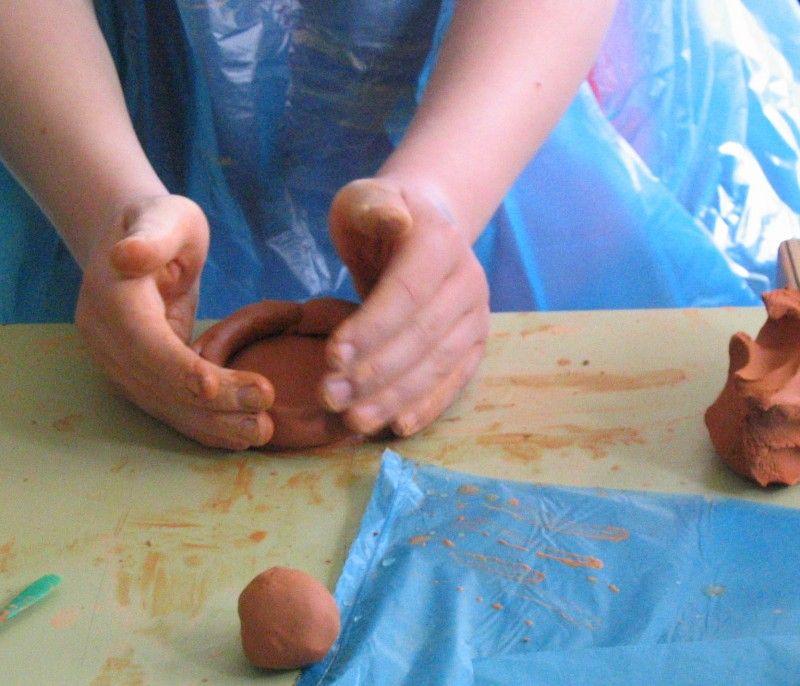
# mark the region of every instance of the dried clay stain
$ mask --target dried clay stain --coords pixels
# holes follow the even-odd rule
[[[68,607],[60,610],[51,618],[50,623],[51,626],[56,629],[66,629],[72,627],[78,620],[80,616],[80,613],[78,609],[73,607]]]
[[[307,492],[307,496],[310,503],[316,505],[322,504],[324,500],[321,489],[321,473],[308,471],[303,471],[293,475],[287,480],[287,487],[294,489],[305,489]]]
[[[99,674],[91,681],[90,686],[144,686],[145,682],[143,669],[133,661],[133,648],[129,648],[119,656],[111,656],[106,659]]]
[[[12,537],[2,544],[0,544],[0,573],[4,573],[8,572],[12,561],[16,554],[15,549],[15,538]]]
[[[137,527],[146,529],[150,528],[163,529],[175,529],[196,528],[202,525],[192,522],[172,521],[168,520],[160,521],[148,521],[144,520],[142,521],[137,521],[133,523]]]
[[[474,405],[473,410],[476,412],[483,412],[492,411],[498,409],[510,409],[515,407],[516,403],[511,402],[507,403],[500,403],[482,402]]]
[[[602,569],[604,565],[601,559],[591,556],[583,555],[566,551],[551,551],[537,551],[536,555],[541,558],[554,560],[571,567],[583,567],[595,569]]]
[[[193,617],[197,616],[205,605],[213,586],[209,571],[201,569],[188,569],[184,563],[172,565],[163,552],[149,551],[134,574],[122,567],[117,572],[116,600],[120,606],[126,607],[132,604],[134,591],[143,609],[152,617],[159,617],[178,611]]]
[[[78,334],[66,334],[62,335],[54,336],[38,339],[35,343],[36,346],[45,351],[53,351],[70,344],[79,342]]]
[[[486,377],[481,384],[489,388],[498,387],[517,387],[538,389],[553,388],[567,388],[590,392],[615,392],[630,391],[678,385],[688,379],[685,370],[674,368],[668,368],[635,374],[603,372],[570,371],[563,373],[537,374],[517,374]]]
[[[411,545],[424,546],[432,539],[432,535],[417,535],[409,538],[408,543]]]
[[[203,474],[209,477],[216,488],[216,494],[206,503],[206,507],[217,512],[228,513],[236,502],[240,499],[253,500],[252,486],[254,474],[254,470],[248,463],[248,458],[239,458],[192,466],[192,470]]]
[[[498,539],[497,542],[498,544],[523,552],[529,552],[530,548],[520,545],[514,544],[510,542],[505,539]]]
[[[62,417],[56,420],[52,423],[53,428],[60,432],[69,432],[75,430],[78,425],[83,418],[83,414],[78,413],[74,414],[70,414]]]
[[[575,327],[565,325],[547,324],[530,329],[525,329],[520,332],[520,336],[524,338],[534,335],[540,334],[557,335],[561,335],[573,333],[577,331]]]
[[[639,430],[629,427],[595,428],[583,427],[571,424],[550,426],[547,432],[524,432],[492,433],[481,435],[476,439],[476,443],[481,446],[497,447],[503,450],[507,457],[525,460],[535,460],[540,458],[545,451],[575,448],[588,452],[593,459],[601,459],[607,456],[610,449],[617,445],[640,445],[646,442]]]

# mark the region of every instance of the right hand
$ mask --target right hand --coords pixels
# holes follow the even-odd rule
[[[76,324],[97,362],[122,394],[152,416],[205,445],[233,449],[243,449],[268,443],[274,428],[267,411],[274,399],[274,390],[268,380],[259,374],[221,368],[200,357],[189,346],[199,294],[200,276],[209,244],[209,227],[201,208],[182,196],[168,195],[139,200],[126,208],[95,247],[85,268],[76,313]]]

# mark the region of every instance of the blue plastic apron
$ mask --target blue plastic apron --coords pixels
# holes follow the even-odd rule
[[[475,248],[489,276],[494,310],[575,309],[757,304],[759,294],[774,283],[775,251],[780,240],[800,234],[800,109],[800,10],[794,0],[623,0],[591,78],[533,162],[521,174]],[[97,0],[95,9],[115,59],[135,128],[153,165],[170,190],[196,199],[208,214],[212,229],[210,256],[202,278],[199,317],[221,317],[240,306],[265,297],[301,299],[328,294],[354,298],[351,282],[328,240],[326,214],[331,197],[347,180],[372,174],[391,151],[409,121],[452,11],[453,0],[227,0],[179,0],[156,3]],[[70,320],[80,279],[79,271],[54,231],[9,175],[0,167],[0,322]]]

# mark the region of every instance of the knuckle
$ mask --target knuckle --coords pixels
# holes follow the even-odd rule
[[[425,347],[438,340],[441,336],[441,325],[434,320],[424,319],[418,317],[411,320],[412,334],[417,341],[424,347]]]

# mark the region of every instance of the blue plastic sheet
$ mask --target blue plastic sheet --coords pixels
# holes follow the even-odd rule
[[[795,586],[800,563],[800,511],[727,499],[557,487],[488,479],[413,463],[388,450],[360,527],[334,592],[342,614],[342,634],[325,659],[304,672],[297,686],[376,684],[387,686],[525,684],[800,684],[800,597]]]
[[[494,310],[573,309],[757,304],[760,292],[774,285],[775,249],[782,239],[800,236],[800,11],[795,0],[623,0],[591,78],[535,160],[524,170],[475,248],[489,276]],[[171,191],[191,196],[203,206],[212,225],[211,252],[202,280],[199,316],[219,317],[260,298],[354,297],[351,283],[327,236],[327,209],[335,190],[351,179],[372,174],[391,151],[411,117],[453,10],[454,0],[228,0],[174,0],[156,3],[94,0],[98,17],[115,59],[135,128],[154,167]],[[0,322],[70,320],[80,280],[79,270],[51,227],[11,178],[0,167]]]

